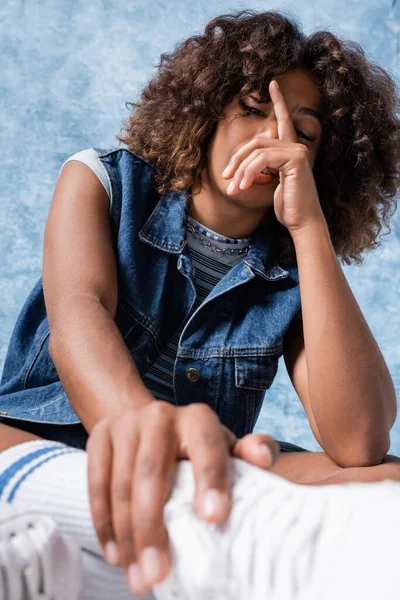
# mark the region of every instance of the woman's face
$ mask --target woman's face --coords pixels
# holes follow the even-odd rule
[[[259,133],[271,138],[279,139],[277,123],[273,108],[272,102],[257,104],[250,96],[256,97],[256,94],[251,94],[241,100],[248,106],[256,109],[246,116],[237,114],[244,112],[236,96],[232,102],[225,106],[224,114],[225,118],[219,121],[209,145],[208,152],[207,186],[214,197],[222,195],[231,204],[264,213],[266,208],[273,207],[273,196],[280,179],[274,179],[269,183],[262,185],[253,183],[250,187],[233,195],[228,195],[226,191],[232,178],[226,179],[222,177],[222,173],[228,164],[233,154],[243,145],[247,143]],[[307,107],[321,114],[321,100],[313,74],[307,68],[299,68],[276,77],[292,118],[297,135],[297,141],[305,145],[308,150],[310,165],[314,165],[320,145],[322,130],[321,122],[313,115],[297,113],[298,107]]]

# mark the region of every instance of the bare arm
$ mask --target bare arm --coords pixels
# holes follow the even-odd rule
[[[334,251],[326,224],[318,222],[293,237],[298,261],[306,359],[311,409],[321,437],[324,449],[340,466],[369,466],[381,462],[390,445],[389,432],[396,419],[396,395],[391,377],[383,357],[341,269]]]
[[[54,337],[50,342],[50,352],[63,386],[73,408],[80,418],[86,430],[90,433],[94,425],[103,418],[117,416],[130,409],[137,408],[154,400],[154,398],[141,379],[133,360],[111,315],[95,296],[75,294],[66,298],[58,307],[58,314],[62,323]]]
[[[89,433],[98,420],[107,416],[115,416],[130,408],[135,408],[155,400],[142,380],[114,319],[117,301],[117,277],[109,214],[109,198],[100,181],[88,166],[78,161],[71,161],[64,166],[58,179],[45,229],[43,257],[43,286],[50,331],[49,350],[63,386],[72,406]]]

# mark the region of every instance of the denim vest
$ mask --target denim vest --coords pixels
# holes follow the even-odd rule
[[[108,173],[112,197],[110,216],[118,278],[118,298],[115,322],[141,375],[145,374],[180,325],[187,322],[180,336],[174,371],[174,392],[176,404],[181,406],[196,402],[207,402],[217,413],[221,421],[239,437],[252,431],[260,412],[265,392],[273,382],[283,350],[283,337],[293,319],[301,313],[300,291],[297,267],[281,268],[273,259],[273,251],[264,226],[255,232],[249,252],[215,286],[204,301],[188,319],[196,294],[192,263],[186,243],[186,218],[188,191],[159,194],[155,188],[153,168],[149,162],[126,148],[107,150],[95,148]],[[41,276],[23,305],[11,336],[0,384],[0,416],[28,421],[61,424],[79,423],[79,418],[69,403],[48,350],[50,332],[44,300]]]

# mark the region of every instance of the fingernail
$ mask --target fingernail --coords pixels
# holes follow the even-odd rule
[[[259,455],[266,459],[266,464],[268,465],[272,465],[273,461],[273,455],[271,450],[267,444],[261,443],[257,446],[257,451]]]
[[[159,580],[162,575],[164,566],[164,562],[162,554],[157,548],[153,547],[147,547],[142,551],[141,558],[141,562],[142,570],[144,578],[147,583],[152,584]]]
[[[229,185],[227,189],[227,192],[233,191],[232,190],[234,186],[234,182],[232,181]]]
[[[225,504],[223,495],[219,490],[215,489],[210,489],[203,494],[202,499],[202,511],[205,516],[208,517],[214,516],[223,509]]]
[[[115,542],[111,541],[110,541],[106,543],[104,550],[106,561],[112,566],[117,566],[119,563],[119,555],[118,548]]]
[[[224,170],[222,174],[222,176],[226,176],[229,171],[229,166],[227,166]]]
[[[131,563],[128,568],[128,580],[129,586],[133,594],[140,594],[144,586],[144,584],[140,569],[137,563]]]

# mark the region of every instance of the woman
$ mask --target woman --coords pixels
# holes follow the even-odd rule
[[[386,476],[390,442],[389,433],[396,418],[396,394],[386,365],[336,259],[360,261],[361,251],[378,246],[374,239],[392,211],[399,186],[399,102],[394,83],[384,70],[368,62],[358,45],[342,42],[327,31],[305,37],[297,25],[279,13],[245,11],[214,18],[201,35],[187,39],[170,55],[163,55],[158,75],[146,87],[119,140],[129,147],[106,151],[94,148],[99,176],[73,159],[62,169],[45,228],[43,274],[26,301],[12,335],[1,382],[0,409],[6,416],[1,432],[3,449],[22,442],[27,432],[80,447],[89,439],[89,479],[94,525],[108,561],[136,572],[148,562],[155,576],[146,579],[147,587],[165,577],[170,565],[167,536],[162,519],[177,459],[190,458],[194,468],[196,510],[203,519],[218,522],[227,516],[230,503],[229,454],[301,484],[335,478],[378,481]],[[325,452],[288,452],[271,462],[258,448],[277,456],[278,444],[268,436],[250,435],[282,355],[316,438]]]

